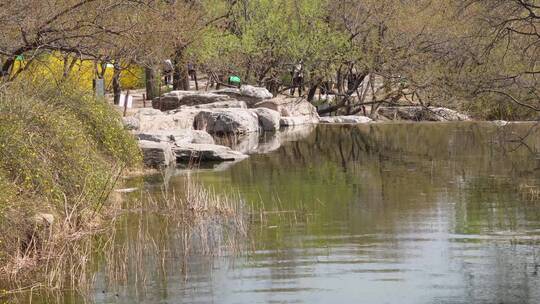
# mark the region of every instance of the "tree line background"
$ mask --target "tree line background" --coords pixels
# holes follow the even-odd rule
[[[35,72],[50,65],[51,55],[56,59],[55,73],[46,73],[50,81],[62,82],[68,79],[80,79],[82,65],[92,70],[92,77],[104,77],[108,66],[112,66],[112,87],[117,96],[123,87],[134,85],[121,80],[135,69],[142,69],[149,97],[156,96],[164,61],[170,59],[173,64],[173,89],[189,89],[187,63],[195,64],[198,70],[209,74],[222,75],[238,74],[245,82],[267,87],[273,94],[286,93],[292,82],[291,69],[300,62],[304,69],[305,97],[317,104],[316,92],[322,88],[336,97],[324,111],[358,113],[363,105],[400,104],[441,105],[465,111],[484,119],[535,119],[540,108],[539,82],[540,70],[540,0],[341,0],[52,0],[22,0],[0,2],[0,49],[1,87],[19,79],[44,79],[44,73]]]

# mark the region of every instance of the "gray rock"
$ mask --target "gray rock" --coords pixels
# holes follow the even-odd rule
[[[136,138],[140,141],[144,141],[161,142],[167,142],[174,143],[175,139],[175,137],[172,133],[172,132],[164,130],[159,130],[161,131],[135,133]]]
[[[152,104],[153,108],[163,111],[167,111],[179,108],[181,106],[194,106],[198,105],[215,103],[220,102],[230,102],[235,100],[230,97],[226,95],[213,93],[192,91],[173,91],[154,99]]]
[[[191,106],[191,108],[198,109],[206,109],[227,108],[234,108],[247,109],[248,107],[245,101],[235,100],[229,100],[231,101],[227,101],[215,102],[206,104],[202,104]]]
[[[242,153],[233,150],[228,147],[218,145],[202,144],[189,144],[179,147],[175,147],[174,152],[176,156],[177,161],[181,161],[184,162],[196,160],[199,161],[235,161],[244,159],[248,157],[248,156]]]
[[[264,108],[259,108],[251,110],[257,114],[260,128],[264,131],[274,132],[279,130],[280,126],[280,122],[281,116],[279,112],[270,109]]]
[[[139,146],[143,154],[143,160],[145,166],[154,168],[168,166],[175,163],[175,157],[173,153],[171,144],[166,142],[157,142],[153,141],[141,140],[139,142]]]
[[[317,124],[319,121],[319,119],[315,119],[314,117],[308,116],[295,116],[291,117],[283,117],[280,119],[280,123],[281,127],[291,127],[305,125],[313,124]]]
[[[303,98],[298,98],[278,97],[255,104],[255,108],[265,108],[279,112],[281,115],[280,124],[282,127],[295,126],[307,124],[315,124],[319,122],[319,116],[316,107]]]
[[[136,117],[130,116],[128,117],[124,117],[122,118],[123,122],[123,125],[126,130],[138,130],[140,127],[140,121]]]
[[[221,95],[226,95],[234,99],[246,102],[246,103],[250,108],[257,103],[267,99],[271,99],[273,96],[266,88],[250,86],[248,85],[243,85],[240,89],[234,88],[227,88],[219,90],[212,92]]]
[[[193,128],[195,117],[203,110],[199,109],[189,108],[185,108],[172,114],[172,119],[176,128],[181,129],[193,129]]]
[[[162,130],[150,132],[140,132],[135,134],[138,140],[141,140],[157,142],[166,142],[177,145],[182,145],[191,143],[206,144],[215,144],[213,137],[205,131],[198,130],[180,129],[177,130]]]
[[[401,107],[382,107],[378,108],[376,114],[379,119],[399,120],[420,121],[467,121],[471,120],[469,116],[447,108],[439,107],[406,106]]]
[[[136,113],[135,116],[139,121],[139,127],[137,130],[140,132],[152,132],[162,130],[193,129],[194,118],[202,109],[188,108],[183,108],[178,110],[167,112],[158,111],[160,114],[146,114]]]
[[[215,144],[215,140],[214,139],[210,134],[205,131],[199,130],[191,130],[193,138],[192,143],[197,144]]]
[[[144,116],[161,115],[162,113],[162,111],[150,108],[140,108],[135,115],[135,117],[140,118],[140,116]]]
[[[316,107],[314,106],[305,99],[301,98],[293,98],[280,96],[269,100],[266,100],[256,104],[254,107],[257,108],[267,108],[279,112],[283,116],[287,117],[294,116],[310,116],[318,118],[319,116]]]
[[[204,110],[195,116],[193,125],[196,130],[204,130],[212,134],[244,134],[252,132],[258,132],[259,128],[258,119],[257,115],[248,110],[242,109],[217,109],[215,110]]]
[[[273,98],[273,95],[265,88],[261,87],[257,87],[249,85],[242,85],[240,89],[240,93],[243,95],[262,100],[269,99]]]
[[[365,124],[369,123],[373,121],[371,118],[364,116],[356,116],[352,115],[350,116],[332,116],[320,117],[320,123],[331,124]]]
[[[169,130],[177,128],[173,115],[167,115],[163,113],[159,115],[145,115],[139,116],[139,131],[144,132],[162,130]]]

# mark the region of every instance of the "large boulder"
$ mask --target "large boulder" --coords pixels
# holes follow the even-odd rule
[[[204,130],[212,134],[243,134],[260,131],[259,130],[258,116],[249,110],[241,109],[217,109],[215,110],[202,110],[194,119],[193,127],[197,130]]]
[[[273,98],[273,96],[266,88],[247,85],[243,85],[240,89],[236,88],[227,88],[215,91],[214,93],[222,95],[226,95],[234,99],[246,102],[249,107],[251,107],[257,103],[265,100]]]
[[[235,151],[228,147],[218,145],[202,144],[187,144],[180,147],[175,147],[174,152],[176,156],[177,161],[181,162],[202,161],[235,161],[244,159],[249,157],[241,152]]]
[[[320,117],[320,123],[331,124],[366,124],[372,122],[372,119],[368,117],[364,116],[359,116],[351,115],[349,116],[332,116]]]
[[[176,129],[178,127],[173,115],[163,114],[157,115],[143,115],[138,118],[139,122],[139,126],[138,130],[144,132],[151,131]]]
[[[167,111],[179,108],[181,106],[193,106],[205,104],[209,104],[219,102],[230,102],[235,100],[230,97],[226,95],[213,93],[192,91],[172,91],[154,99],[152,105],[154,109],[158,109],[162,111]]]
[[[193,126],[195,118],[202,110],[201,109],[189,108],[183,108],[180,110],[178,110],[174,112],[170,112],[173,118],[172,118],[174,122],[175,128],[182,129],[193,129]]]
[[[379,119],[396,120],[421,121],[469,121],[470,117],[466,115],[450,109],[441,107],[406,106],[401,106],[397,107],[379,107],[376,114]]]
[[[187,108],[183,108],[167,112],[162,112],[158,110],[148,111],[150,109],[142,109],[132,117],[138,121],[138,128],[134,130],[141,132],[151,132],[163,130],[192,129],[195,116],[202,110],[189,107]]]
[[[132,121],[137,121],[137,128],[132,130],[145,131],[150,131],[161,130],[174,129],[177,127],[175,122],[172,116],[162,112],[158,110],[152,109],[144,108],[138,110],[131,118]],[[126,121],[123,122],[126,123]]]
[[[172,150],[172,145],[167,142],[159,142],[144,140],[139,141],[139,146],[143,154],[144,165],[148,167],[156,168],[168,166],[175,163],[175,159],[174,154]]]
[[[245,96],[248,96],[254,98],[263,100],[265,99],[269,99],[273,98],[273,96],[266,88],[247,85],[243,85],[240,89],[240,93]]]
[[[293,126],[305,124],[314,124],[319,122],[319,116],[316,107],[314,106],[306,100],[302,98],[276,97],[272,99],[260,102],[255,105],[255,108],[267,108],[279,112],[281,115],[281,126]]]
[[[280,127],[280,123],[281,115],[279,112],[266,108],[257,108],[252,110],[258,117],[260,128],[264,131],[273,132],[278,131]]]

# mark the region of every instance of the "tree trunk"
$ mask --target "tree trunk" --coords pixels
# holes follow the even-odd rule
[[[187,66],[187,61],[185,57],[184,50],[183,48],[178,48],[175,54],[175,57],[173,61],[174,66],[173,77],[173,89],[176,90],[185,90],[185,91],[189,90],[189,76]]]
[[[2,70],[0,72],[0,80],[4,80],[5,81],[9,80],[10,73],[11,69],[14,64],[15,60],[11,58],[5,61],[2,66]]]
[[[337,90],[338,94],[342,94],[343,90],[343,80],[342,67],[341,65],[337,71],[336,76],[336,82]]]
[[[146,92],[146,99],[148,100],[152,100],[157,97],[158,97],[159,91],[159,82],[156,78],[156,72],[154,68],[147,68],[149,67],[145,68],[145,74],[146,82],[145,80]]]
[[[311,86],[308,92],[307,99],[310,102],[312,102],[315,96],[317,89],[319,85],[318,81],[317,83]]]
[[[115,63],[114,66],[113,77],[112,82],[114,97],[114,105],[118,105],[120,101],[121,89],[120,76],[121,70],[119,65]]]
[[[195,88],[197,92],[199,90],[198,81],[197,74],[196,70],[194,71],[193,72],[193,79],[195,83]]]

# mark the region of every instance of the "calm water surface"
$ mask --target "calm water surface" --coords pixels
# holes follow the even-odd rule
[[[529,198],[530,186],[540,186],[540,133],[532,132],[524,143],[508,142],[528,133],[531,125],[519,125],[503,128],[491,124],[475,123],[427,124],[387,124],[364,126],[319,126],[301,140],[284,143],[277,151],[250,158],[222,171],[197,173],[203,183],[223,192],[239,192],[248,204],[270,211],[297,210],[296,214],[284,212],[251,225],[247,253],[239,256],[204,257],[196,255],[181,258],[174,249],[179,241],[174,229],[164,232],[159,221],[148,225],[147,239],[160,239],[159,255],[148,249],[140,262],[145,278],[130,275],[128,283],[110,287],[107,272],[98,267],[96,288],[92,296],[96,303],[459,303],[540,303],[540,201]],[[140,236],[127,221],[118,228],[126,243]],[[181,174],[167,179],[167,187],[180,189],[186,176]],[[163,180],[150,178],[145,181],[148,191],[157,191]],[[137,260],[135,247],[127,262]]]

